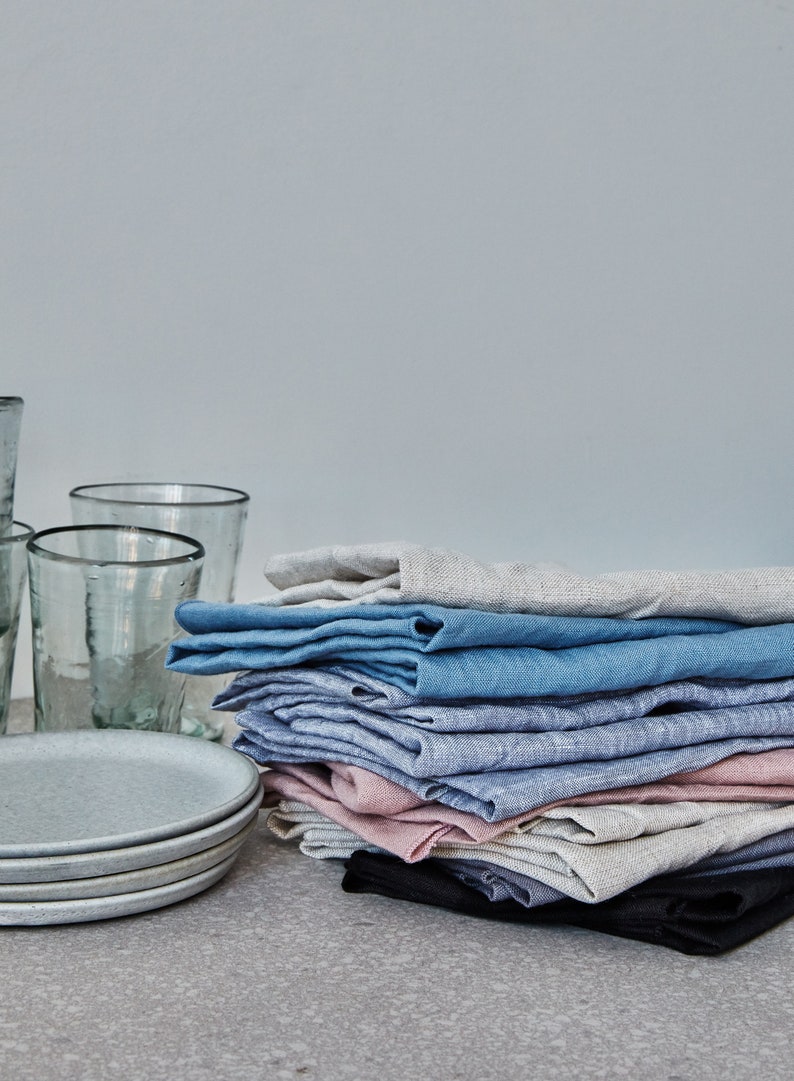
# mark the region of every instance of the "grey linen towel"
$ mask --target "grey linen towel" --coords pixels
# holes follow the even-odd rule
[[[755,625],[794,622],[794,567],[766,567],[721,571],[677,571],[649,570],[609,573],[588,577],[557,563],[482,563],[459,552],[400,542],[346,546],[331,546],[270,557],[265,566],[265,576],[280,592],[262,599],[262,604],[324,606],[349,603],[430,603],[447,607],[549,615],[604,616],[639,619],[654,616],[681,616],[717,618]]]
[[[590,903],[606,900],[656,875],[680,870],[717,853],[729,852],[794,825],[794,804],[681,803],[659,805],[615,805],[555,808],[489,841],[475,844],[440,844],[433,850],[433,858],[485,861],[531,877],[569,896]],[[298,840],[301,851],[315,858],[347,858],[356,850],[384,852],[301,802],[283,800],[266,820],[271,830],[283,839]]]

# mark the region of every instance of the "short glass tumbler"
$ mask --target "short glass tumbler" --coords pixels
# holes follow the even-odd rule
[[[20,522],[13,522],[11,528],[0,539],[0,735],[6,731],[20,608],[27,571],[26,544],[34,534],[32,527]]]
[[[37,533],[27,543],[33,637],[33,663],[36,730],[45,731],[92,728],[120,728],[179,732],[185,681],[164,667],[168,646],[180,633],[173,611],[178,602],[197,596],[204,554],[203,545],[187,536],[130,527],[86,526],[54,528]]]
[[[24,403],[22,398],[15,396],[0,396],[0,535],[6,535],[12,527],[14,493],[17,459],[17,449]]]
[[[206,552],[198,596],[203,600],[222,603],[233,601],[239,556],[242,546],[249,501],[249,495],[241,490],[211,485],[161,482],[123,482],[78,486],[70,492],[73,521],[77,524],[101,523],[133,525],[179,533],[195,538],[203,544]],[[228,681],[228,676],[187,676],[181,729],[183,733],[214,740],[223,738],[223,722],[210,708],[212,700]]]

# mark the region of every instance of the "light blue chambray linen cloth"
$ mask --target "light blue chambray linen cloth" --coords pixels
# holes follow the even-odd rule
[[[260,763],[337,761],[357,765],[397,782],[426,800],[433,800],[477,814],[488,821],[499,821],[550,802],[570,799],[591,792],[659,780],[674,773],[699,769],[734,754],[794,746],[794,703],[735,707],[721,712],[731,715],[722,718],[727,727],[753,733],[633,754],[623,758],[565,762],[514,769],[502,769],[417,778],[358,744],[294,735],[289,727],[265,716],[242,714],[236,719],[245,726],[232,743],[235,748]]]
[[[486,896],[490,901],[499,902],[506,900],[514,900],[528,909],[556,901],[570,899],[568,895],[541,881],[508,868],[504,868],[486,861],[454,859],[437,860],[440,867],[455,878]]]
[[[584,701],[578,707],[570,698],[563,708],[550,703],[502,704],[496,732],[487,730],[500,708],[487,702],[464,703],[459,706],[427,705],[428,724],[402,720],[401,714],[364,708],[352,693],[335,698],[313,699],[306,693],[306,680],[290,687],[289,672],[281,672],[285,680],[272,699],[260,685],[259,697],[237,714],[236,721],[250,739],[269,749],[271,761],[288,761],[281,754],[300,750],[306,761],[344,761],[343,755],[353,755],[380,774],[385,766],[415,778],[428,779],[462,774],[525,770],[540,767],[619,760],[649,752],[702,745],[737,737],[772,736],[794,737],[794,680],[715,686],[678,683]],[[233,686],[219,695],[215,703],[240,700]],[[324,672],[312,670],[315,688],[322,686]],[[255,678],[253,672],[234,681],[237,686]],[[455,717],[462,712],[466,721],[456,730]],[[442,711],[440,730],[435,725],[435,710]],[[561,713],[560,730],[554,724]]]
[[[340,609],[275,607],[188,601],[177,606],[176,619],[190,635],[171,644],[165,666],[190,674],[214,674],[306,664],[344,664],[423,697],[454,699],[469,697],[499,698],[626,689],[693,677],[770,679],[794,675],[794,624],[753,627],[702,619],[625,619],[501,614],[423,605],[365,605]]]
[[[427,734],[547,732],[573,731],[646,717],[652,713],[666,715],[734,706],[794,700],[794,678],[761,681],[689,679],[639,689],[574,695],[489,700],[483,699],[444,700],[420,698],[373,677],[342,666],[304,667],[242,672],[214,698],[214,709],[232,711],[259,707],[284,719],[298,718],[356,722],[375,726],[377,731],[398,731],[400,726],[409,726],[408,740],[420,740]]]
[[[717,874],[738,871],[794,866],[794,829],[789,828],[769,835],[730,852],[718,853],[696,863],[686,873],[694,875]]]

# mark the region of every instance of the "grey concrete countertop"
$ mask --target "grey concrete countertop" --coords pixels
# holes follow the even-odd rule
[[[113,920],[57,927],[0,929],[0,1077],[5,1081],[104,1081],[111,1078],[208,1081],[270,1079],[412,1081],[647,1079],[657,1081],[791,1080],[794,1002],[789,986],[794,966],[794,920],[721,959],[690,958],[665,949],[569,928],[536,928],[482,921],[423,906],[342,892],[338,864],[311,860],[271,836],[261,821],[229,875],[206,893],[168,908]],[[30,703],[13,703],[12,731],[28,728]]]

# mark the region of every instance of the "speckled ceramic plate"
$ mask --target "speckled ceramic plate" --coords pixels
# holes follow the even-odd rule
[[[52,733],[25,733],[0,739],[0,858],[22,858],[107,850],[149,843],[200,829],[230,816],[252,798],[260,780],[254,762],[230,748],[182,735],[126,730],[83,730]]]
[[[155,866],[132,871],[87,878],[48,882],[9,884],[0,884],[0,902],[32,902],[81,899],[124,894],[166,885],[192,876],[216,866],[228,857],[236,854],[256,823],[250,822],[239,832],[225,841],[192,855]]]
[[[169,884],[150,889],[107,896],[68,900],[24,902],[0,902],[0,926],[35,926],[85,922],[123,916],[159,908],[189,898],[213,885],[230,870],[237,856],[236,851],[220,863],[202,872]]]
[[[227,818],[204,829],[161,841],[123,848],[87,853],[13,859],[0,859],[0,883],[7,884],[54,882],[101,876],[149,868],[199,853],[236,835],[257,815],[262,799],[262,787],[258,784],[253,796],[243,807]]]

